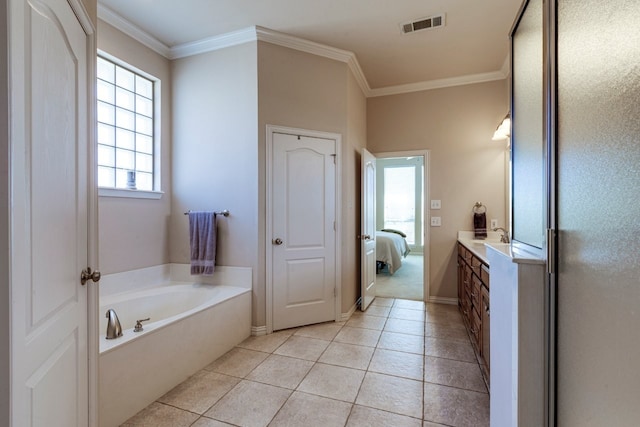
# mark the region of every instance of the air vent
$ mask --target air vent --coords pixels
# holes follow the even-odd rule
[[[445,25],[445,14],[441,14],[419,19],[415,21],[401,24],[401,29],[404,34],[414,33],[415,32],[433,29],[441,27]]]

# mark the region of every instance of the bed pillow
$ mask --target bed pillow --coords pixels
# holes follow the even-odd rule
[[[398,234],[404,238],[408,237],[406,235],[406,234],[401,231],[393,229],[383,229],[380,231],[394,233]]]

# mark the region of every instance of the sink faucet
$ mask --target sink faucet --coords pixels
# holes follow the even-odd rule
[[[502,231],[502,234],[500,238],[501,243],[510,243],[508,232],[503,228],[501,227],[495,227],[497,228],[493,228],[492,231]]]
[[[113,309],[109,309],[106,313],[106,316],[108,320],[107,325],[106,335],[106,339],[114,339],[122,336],[122,329],[118,317],[116,313]]]

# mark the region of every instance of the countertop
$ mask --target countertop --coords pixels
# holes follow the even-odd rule
[[[474,232],[470,231],[458,231],[458,242],[462,243],[463,245],[485,264],[490,265],[487,252],[489,250],[493,250],[507,257],[511,258],[512,262],[526,264],[545,264],[545,260],[542,256],[542,252],[535,252],[523,246],[511,244],[501,243],[500,240],[501,233],[497,232],[488,232],[487,238],[483,240],[474,238]]]

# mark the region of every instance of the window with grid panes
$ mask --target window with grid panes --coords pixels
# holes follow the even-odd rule
[[[98,187],[151,191],[154,189],[154,81],[106,58],[98,56],[97,69],[97,90],[98,176]]]

